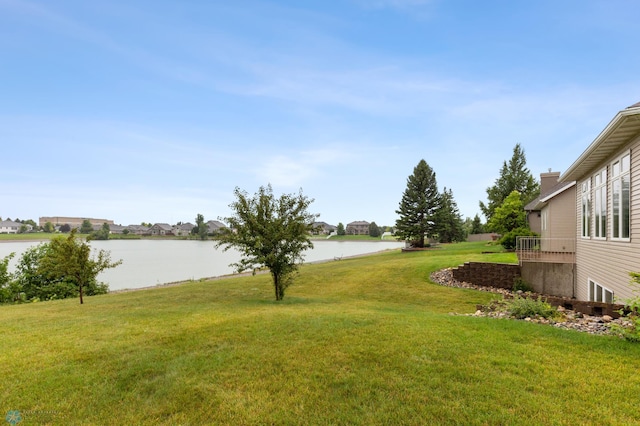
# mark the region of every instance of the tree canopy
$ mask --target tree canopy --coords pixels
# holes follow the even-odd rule
[[[409,241],[414,247],[425,247],[425,238],[435,232],[435,217],[440,205],[440,197],[438,191],[435,173],[423,158],[415,167],[412,174],[407,179],[407,186],[403,194],[397,212],[400,216],[396,221],[396,237]]]
[[[460,242],[465,240],[466,236],[461,215],[453,196],[452,190],[445,187],[440,197],[440,205],[436,213],[435,226],[438,236],[439,241],[443,243]]]
[[[91,257],[91,246],[75,237],[76,230],[72,230],[69,236],[52,238],[39,261],[37,272],[40,276],[54,282],[58,281],[74,285],[77,289],[81,304],[83,304],[83,292],[85,287],[95,284],[96,278],[101,271],[118,266],[122,261],[111,262],[109,251],[99,250],[96,257]]]
[[[374,237],[380,237],[381,235],[381,231],[377,224],[375,222],[371,222],[369,225],[369,236]]]
[[[315,219],[320,215],[309,213],[308,208],[313,201],[303,195],[301,190],[298,194],[283,194],[278,199],[274,196],[271,185],[260,187],[255,195],[251,196],[237,187],[234,192],[235,201],[229,205],[232,212],[231,217],[219,218],[230,226],[222,229],[216,244],[218,247],[223,246],[225,251],[232,247],[236,248],[241,253],[241,260],[233,265],[238,272],[265,267],[269,269],[273,281],[276,301],[283,300],[285,289],[292,283],[292,276],[304,259],[303,252],[313,246],[310,237]]]
[[[72,230],[68,236],[59,236],[46,243],[31,247],[24,251],[20,257],[13,274],[6,275],[6,260],[0,260],[0,302],[8,303],[37,300],[47,300],[60,299],[80,296],[80,303],[83,304],[83,295],[105,294],[108,290],[108,285],[97,282],[97,275],[105,269],[119,265],[122,261],[112,262],[108,251],[101,250],[97,253],[97,257],[90,257],[91,248],[88,243],[79,240],[76,236],[76,230]]]
[[[520,228],[527,227],[526,213],[523,208],[523,204],[521,199],[521,195],[518,191],[514,190],[508,196],[501,205],[496,208],[494,214],[487,224],[492,231],[503,234],[507,233],[515,229]]]
[[[509,162],[505,161],[504,162],[500,172],[500,176],[496,179],[495,184],[487,189],[487,204],[480,202],[480,208],[488,223],[495,211],[514,190],[518,192],[524,206],[539,195],[539,184],[526,166],[526,158],[525,153],[520,144],[516,144],[513,150],[513,154]]]
[[[80,227],[79,232],[82,234],[88,234],[92,232],[93,230],[93,226],[89,220],[88,219],[84,219]]]
[[[477,213],[473,219],[471,228],[470,233],[473,234],[479,234],[484,233],[484,227],[478,214]]]
[[[206,223],[205,224],[204,216],[201,214],[197,214],[196,219],[196,226],[194,229],[200,239],[203,240],[207,239],[208,231],[208,227]]]

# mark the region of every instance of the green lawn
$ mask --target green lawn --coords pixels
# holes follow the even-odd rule
[[[12,241],[33,240],[48,240],[59,234],[39,232],[34,233],[12,234],[0,234],[0,241]]]
[[[85,298],[82,306],[75,300],[0,307],[1,340],[0,363],[0,414],[20,409],[24,424],[340,424],[435,424],[472,425],[639,424],[640,346],[609,336],[595,336],[518,321],[492,319],[450,314],[475,312],[475,304],[488,302],[492,294],[438,286],[427,281],[431,271],[469,261],[515,262],[513,253],[480,254],[489,248],[480,243],[463,243],[431,251],[404,253],[393,251],[370,256],[304,266],[295,284],[289,288],[283,302],[275,303],[269,274],[190,283],[179,286]]]

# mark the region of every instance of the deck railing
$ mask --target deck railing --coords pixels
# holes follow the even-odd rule
[[[562,263],[575,263],[575,252],[576,242],[575,238],[553,238],[531,237],[517,237],[516,250],[520,265],[524,262],[539,262]]]

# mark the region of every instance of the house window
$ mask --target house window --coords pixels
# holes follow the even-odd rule
[[[581,233],[582,237],[590,237],[591,231],[591,182],[592,181],[588,180],[582,183],[582,205],[581,210],[582,214],[581,229],[582,229]]]
[[[589,279],[589,300],[596,302],[613,303],[613,297],[614,295],[612,291]]]
[[[612,195],[612,238],[617,239],[629,239],[630,233],[630,153],[626,153],[614,162],[611,167]]]
[[[606,222],[607,214],[607,171],[606,167],[594,176],[594,234],[596,238],[606,238],[607,235],[606,230],[607,226]]]
[[[548,213],[547,209],[543,209],[541,213],[541,229],[542,231],[546,231],[548,226]]]

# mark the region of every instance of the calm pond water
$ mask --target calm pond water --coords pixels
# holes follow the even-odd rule
[[[91,247],[95,250],[102,249],[110,251],[112,260],[122,259],[123,263],[117,267],[103,272],[97,279],[109,285],[110,290],[133,289],[186,280],[214,277],[231,274],[235,271],[228,265],[239,260],[239,253],[234,250],[223,251],[215,248],[213,241],[136,240],[111,240],[109,241],[91,241]],[[392,241],[368,242],[319,240],[314,242],[314,249],[306,251],[305,262],[314,262],[370,253],[403,247],[405,243]],[[28,248],[40,242],[1,242],[0,247],[0,259],[12,252],[16,254],[9,267],[14,270],[17,259]]]

